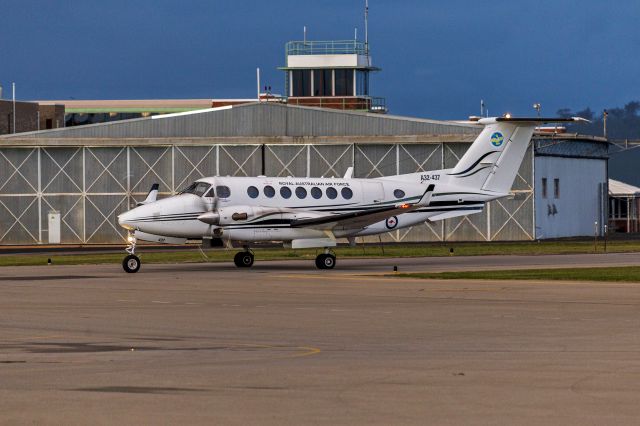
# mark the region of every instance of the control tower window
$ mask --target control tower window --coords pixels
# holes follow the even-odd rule
[[[335,69],[335,96],[354,96],[353,87],[354,69]]]
[[[369,76],[367,72],[363,71],[356,71],[356,86],[357,90],[356,95],[359,96],[369,96],[369,83],[368,78]]]
[[[293,97],[306,97],[311,96],[311,70],[292,70],[292,92]]]
[[[314,96],[332,96],[332,69],[317,69],[313,71],[314,79]]]

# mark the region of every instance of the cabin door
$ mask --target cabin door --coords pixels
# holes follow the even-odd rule
[[[376,182],[367,182],[363,184],[363,201],[368,204],[373,204],[380,203],[384,201],[384,188],[382,183]]]

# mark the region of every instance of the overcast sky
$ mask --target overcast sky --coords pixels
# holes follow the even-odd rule
[[[247,98],[255,96],[255,69],[260,66],[264,83],[270,84],[276,92],[283,92],[284,74],[275,68],[284,64],[284,42],[301,39],[306,24],[310,40],[353,39],[355,26],[362,37],[364,0],[227,0],[109,0],[2,0],[0,34],[0,83],[5,87],[4,98],[10,97],[10,82],[16,81],[19,99]],[[603,109],[639,99],[640,59],[640,0],[564,0],[506,1],[370,0],[370,42],[374,64],[383,69],[372,77],[372,95],[385,97],[391,113],[422,117],[456,119],[479,113],[480,98],[484,100],[492,115],[509,111],[520,115],[531,114],[533,102],[541,102],[544,115],[552,115],[560,107]]]

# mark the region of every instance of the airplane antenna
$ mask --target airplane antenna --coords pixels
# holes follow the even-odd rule
[[[369,11],[368,0],[365,0],[365,12],[364,16],[365,20],[365,51],[368,56],[369,51],[368,40],[368,15]]]

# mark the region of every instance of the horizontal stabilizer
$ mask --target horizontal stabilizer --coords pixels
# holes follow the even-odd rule
[[[551,118],[537,117],[491,117],[489,118],[485,118],[478,120],[478,123],[484,125],[498,123],[502,122],[507,123],[553,123],[576,122],[585,122],[589,123],[590,121],[581,117],[568,117],[570,118],[562,117]]]

